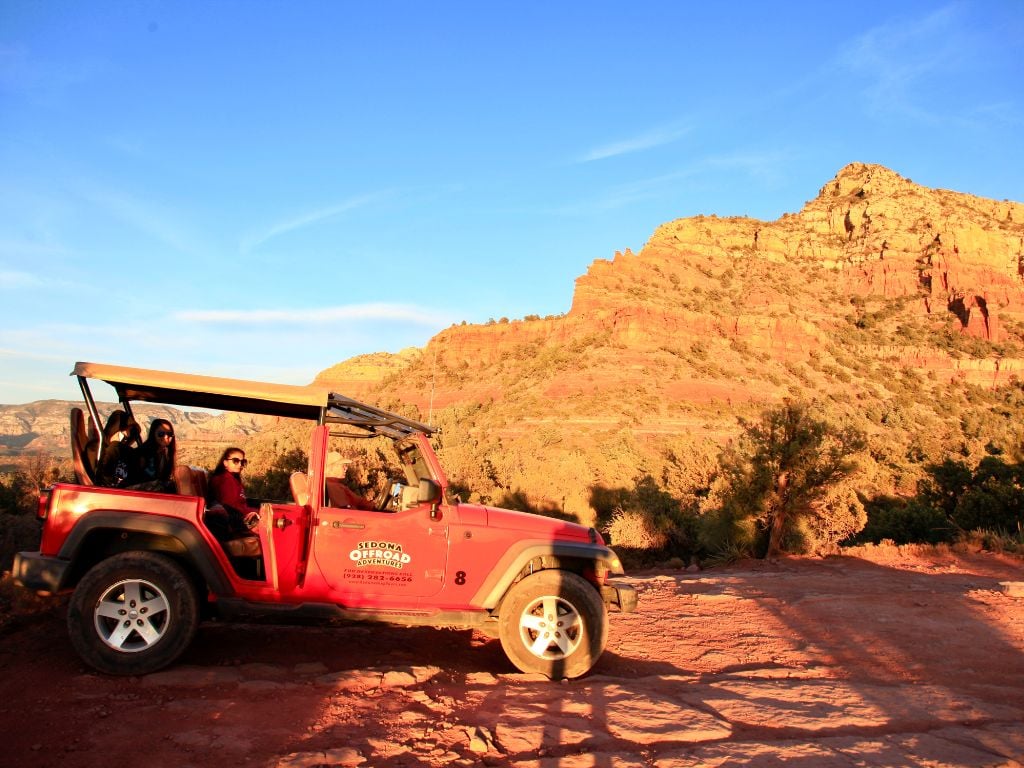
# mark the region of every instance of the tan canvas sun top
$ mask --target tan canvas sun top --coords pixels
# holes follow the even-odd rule
[[[329,403],[330,391],[327,387],[287,385],[153,370],[78,361],[72,374],[81,380],[88,379],[104,381],[113,387],[121,400],[148,402],[318,420]]]

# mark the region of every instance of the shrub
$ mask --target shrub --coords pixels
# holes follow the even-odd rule
[[[853,539],[853,543],[880,543],[886,539],[896,544],[923,543],[935,544],[953,541],[955,530],[941,511],[916,499],[910,500],[887,497],[881,497],[865,503],[866,523],[862,531]]]
[[[265,473],[248,478],[246,484],[247,495],[255,499],[275,501],[290,499],[291,495],[289,484],[289,480],[292,473],[298,471],[306,471],[308,467],[308,460],[304,450],[296,448],[287,451],[279,456]]]
[[[802,551],[819,543],[831,545],[855,530],[863,521],[863,513],[849,491],[837,491],[855,471],[855,457],[864,450],[866,442],[862,433],[852,427],[836,427],[816,417],[807,404],[788,402],[765,411],[758,422],[748,423],[742,420],[743,432],[736,444],[726,448],[720,456],[721,472],[718,491],[719,509],[704,525],[703,542],[713,550],[738,546],[759,554],[775,555],[783,551]]]
[[[752,515],[731,502],[705,513],[699,520],[697,538],[700,548],[709,564],[725,564],[748,557],[753,557],[759,552],[763,552],[766,545],[764,531],[759,529]]]
[[[687,557],[695,551],[696,533],[696,516],[692,511],[684,510],[679,500],[659,485],[648,473],[636,479],[632,488],[595,486],[591,489],[590,503],[597,515],[597,524],[617,546],[658,551]]]
[[[999,530],[981,529],[960,533],[957,539],[958,544],[974,549],[980,549],[1000,553],[1024,554],[1024,526],[1013,532],[1009,532]]]
[[[666,533],[658,528],[647,514],[641,511],[618,508],[612,516],[608,531],[611,545],[642,550],[662,550],[668,545],[668,537]]]
[[[823,496],[811,504],[811,512],[805,519],[804,537],[806,548],[817,555],[833,552],[841,542],[860,532],[868,521],[863,503],[850,485],[838,485],[826,489]]]

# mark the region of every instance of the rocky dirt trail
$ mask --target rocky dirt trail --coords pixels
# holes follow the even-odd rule
[[[853,557],[744,564],[701,572],[647,571],[632,576],[642,597],[637,614],[613,614],[609,650],[588,678],[550,683],[514,673],[496,642],[468,632],[352,626],[205,625],[179,665],[148,677],[120,679],[92,674],[73,656],[59,610],[22,622],[0,636],[0,761],[3,765],[85,767],[133,764],[156,768],[250,766],[508,766],[545,768],[731,766],[1021,766],[1024,762],[1024,598],[1008,595],[1001,583],[1024,581],[1021,562],[993,555],[901,555],[886,561]]]

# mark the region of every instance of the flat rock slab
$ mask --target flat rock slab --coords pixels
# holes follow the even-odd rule
[[[1013,597],[1024,598],[1024,582],[1018,581],[1002,581],[1000,585],[1002,592],[1008,596]]]
[[[782,733],[802,731],[825,732],[864,728],[910,729],[939,727],[944,724],[1024,719],[1024,696],[1018,706],[981,700],[934,686],[916,685],[911,688],[897,685],[889,686],[826,680],[752,681],[737,680],[714,683],[698,693],[701,702],[735,727],[772,729]]]
[[[858,768],[862,766],[910,766],[925,768],[1019,768],[1023,765],[1016,759],[1024,754],[1024,724],[1004,724],[977,728],[963,727],[944,729],[928,733],[896,733],[867,738],[851,736],[829,737],[807,741],[792,740],[766,741],[738,741],[702,746],[666,753],[654,762],[655,768],[725,768],[729,766],[744,766],[748,768],[774,768],[781,765],[804,765],[816,768]]]

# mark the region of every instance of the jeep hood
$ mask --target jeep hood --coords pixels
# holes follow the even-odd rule
[[[485,526],[497,529],[520,531],[526,534],[557,540],[567,540],[580,541],[604,545],[603,537],[594,529],[578,524],[540,515],[494,507],[465,503],[461,503],[458,507],[461,520],[464,524]]]

